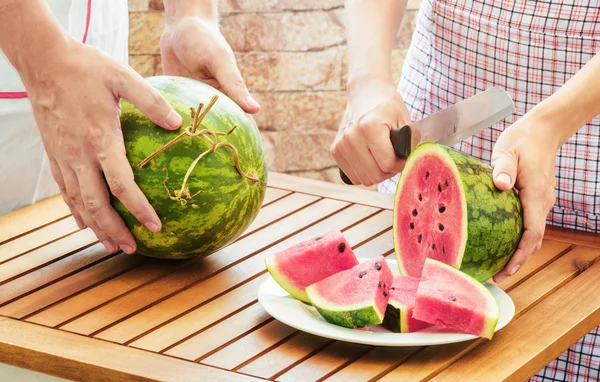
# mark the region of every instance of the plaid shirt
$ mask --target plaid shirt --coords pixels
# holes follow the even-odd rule
[[[412,120],[417,120],[493,86],[503,87],[515,101],[516,113],[505,120],[458,144],[455,147],[489,163],[494,143],[501,132],[541,101],[551,95],[590,60],[600,48],[600,3],[596,0],[563,0],[512,1],[490,0],[424,0],[419,15],[398,88],[410,111]],[[557,156],[555,170],[557,181],[555,190],[556,202],[547,218],[548,224],[600,233],[600,117],[596,117],[584,126],[561,147]],[[585,381],[600,380],[600,335],[597,327],[536,375],[531,381]],[[398,175],[378,185],[379,192],[395,193]]]

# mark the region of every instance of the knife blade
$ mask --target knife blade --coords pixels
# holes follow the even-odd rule
[[[447,146],[451,146],[481,131],[515,112],[515,106],[509,94],[499,87],[493,87],[478,93],[455,104],[420,120],[391,131],[390,136],[391,142],[397,157],[402,158],[408,157],[414,148],[423,142],[435,142]],[[340,175],[345,184],[353,184],[349,179],[340,168]]]

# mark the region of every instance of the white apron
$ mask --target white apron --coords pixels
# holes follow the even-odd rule
[[[58,187],[52,177],[48,160],[32,113],[32,109],[24,87],[17,73],[0,50],[0,215],[36,202],[59,193]],[[128,13],[127,0],[46,0],[52,11],[65,30],[76,39],[88,45],[97,47],[121,62],[127,64],[128,52]]]
[[[551,95],[600,51],[600,5],[597,0],[549,0],[527,1],[477,0],[423,0],[398,89],[415,121],[492,86],[502,87],[513,97],[517,112],[503,121],[456,145],[456,148],[489,163],[494,144],[503,130],[545,98]],[[547,219],[548,224],[592,232],[600,233],[600,115],[584,126],[560,148],[556,161],[556,202]],[[597,327],[533,377],[531,381],[600,381],[600,327]],[[398,176],[379,184],[379,192],[395,193]]]

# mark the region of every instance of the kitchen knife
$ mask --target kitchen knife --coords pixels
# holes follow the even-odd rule
[[[391,131],[390,136],[391,142],[397,157],[406,158],[416,146],[424,142],[435,142],[447,146],[451,146],[481,131],[515,112],[514,104],[509,94],[499,87],[492,87],[418,121]],[[344,183],[352,185],[351,181],[340,168],[340,175]]]

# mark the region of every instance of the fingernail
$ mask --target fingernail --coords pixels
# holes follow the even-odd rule
[[[260,106],[259,105],[257,101],[253,99],[249,94],[245,99],[246,104],[250,107],[252,108],[256,108]]]
[[[120,246],[123,251],[128,254],[132,254],[134,252],[132,247],[128,245],[122,245]]]
[[[511,182],[511,180],[510,176],[504,173],[502,173],[497,176],[497,181],[506,185],[506,186],[510,186]]]
[[[498,276],[496,280],[496,283],[500,283],[506,279],[507,277],[507,275],[503,275],[505,274]]]
[[[80,227],[78,228],[82,230],[86,228],[87,228],[85,224],[79,219],[78,218],[74,218],[78,227]]]
[[[115,252],[116,248],[115,244],[111,241],[109,240],[105,240],[101,242],[102,244],[109,253],[111,253]]]
[[[510,270],[510,274],[512,275],[516,273],[520,268],[522,266],[518,265],[516,265]]]
[[[158,224],[151,222],[147,223],[146,222],[146,226],[151,232],[155,232],[155,233],[160,231],[160,228]]]
[[[166,121],[169,127],[173,129],[179,128],[182,122],[182,118],[177,112],[172,109],[171,110],[167,116]]]

